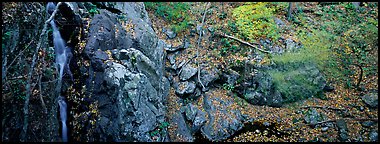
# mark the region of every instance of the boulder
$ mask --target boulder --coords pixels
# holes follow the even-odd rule
[[[195,68],[189,65],[185,65],[187,66],[183,67],[181,73],[179,75],[180,80],[184,81],[189,79],[197,73],[197,68]]]
[[[376,92],[374,93],[369,93],[365,95],[361,98],[364,102],[365,103],[372,108],[374,108],[378,107],[378,93]]]
[[[259,72],[258,74],[254,76],[251,80],[250,86],[246,91],[244,94],[243,98],[247,100],[247,102],[248,102],[255,105],[266,105],[270,106],[279,107],[283,104],[283,100],[281,95],[274,86],[272,78],[268,75],[269,74]]]
[[[183,82],[175,83],[175,86],[174,84],[176,94],[183,95],[187,94],[191,94],[195,91],[196,85],[192,82],[187,81]]]

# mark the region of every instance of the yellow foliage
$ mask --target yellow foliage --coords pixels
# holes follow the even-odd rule
[[[249,2],[244,5],[234,9],[233,12],[233,17],[235,18],[237,27],[240,34],[248,39],[248,41],[253,42],[260,38],[268,38],[274,40],[278,38],[279,36],[279,31],[276,24],[275,23],[273,18],[273,14],[275,10],[275,8],[270,7],[268,2]]]

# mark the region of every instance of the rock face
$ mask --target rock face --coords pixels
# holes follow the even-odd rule
[[[114,3],[113,8],[121,11],[121,15],[125,15],[127,21],[131,21],[134,26],[134,34],[126,31],[119,22],[116,14],[105,10],[100,10],[100,14],[95,15],[90,23],[88,39],[84,52],[85,56],[91,61],[89,76],[87,81],[90,83],[95,80],[94,86],[98,86],[93,91],[87,90],[99,104],[99,120],[95,126],[94,141],[153,141],[151,137],[150,132],[154,131],[164,120],[165,113],[163,103],[164,99],[168,94],[169,84],[167,80],[163,75],[164,52],[163,50],[164,42],[158,39],[151,26],[151,23],[142,3]],[[112,51],[114,59],[120,60],[120,63],[108,61],[109,57],[106,53],[107,50]],[[157,137],[162,140],[166,135],[160,133]]]

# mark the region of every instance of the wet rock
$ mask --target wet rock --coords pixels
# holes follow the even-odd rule
[[[183,67],[181,73],[179,74],[180,80],[184,81],[189,79],[197,73],[197,68],[193,68],[193,67],[189,65],[185,65],[187,66]]]
[[[328,127],[322,127],[321,130],[322,132],[326,132],[328,129]]]
[[[189,94],[193,93],[195,91],[196,85],[192,82],[186,81],[184,82],[180,82],[175,84],[176,91],[175,92],[180,95]]]
[[[369,133],[369,140],[372,142],[377,142],[378,140],[378,132],[377,132],[373,130]]]
[[[378,107],[378,94],[376,93],[369,93],[365,95],[362,97],[362,99],[366,104],[372,108],[374,108]]]

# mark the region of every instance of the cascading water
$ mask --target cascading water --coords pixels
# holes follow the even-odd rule
[[[66,122],[67,118],[67,112],[66,114],[67,109],[67,105],[65,101],[64,102],[64,97],[60,96],[58,97],[58,101],[60,109],[60,116],[62,124],[62,138],[63,142],[67,142],[68,141],[67,130]]]
[[[57,88],[57,92],[60,93],[62,84],[62,80],[64,69],[66,69],[66,71],[71,77],[71,79],[73,79],[72,75],[69,69],[67,61],[68,61],[68,57],[71,53],[69,49],[67,48],[65,43],[61,36],[61,35],[54,21],[54,19],[53,18],[50,22],[50,23],[53,29],[53,41],[55,50],[56,58],[56,63],[55,63],[57,71],[59,68],[59,76]],[[65,101],[65,98],[63,97],[59,94],[58,101],[61,121],[62,123],[62,140],[64,142],[68,142],[67,127],[66,123],[67,119],[67,105]],[[50,15],[55,7],[54,3],[50,2],[47,5],[47,11]]]

